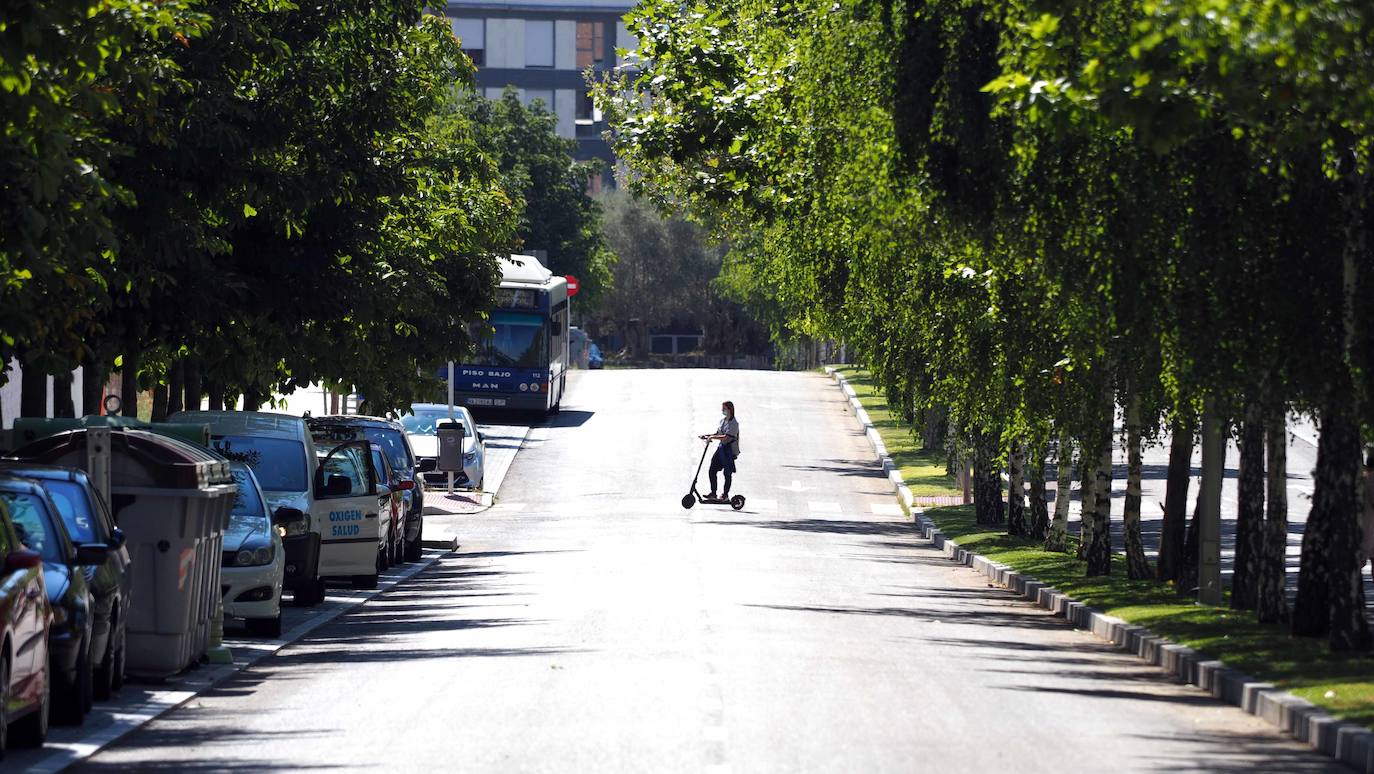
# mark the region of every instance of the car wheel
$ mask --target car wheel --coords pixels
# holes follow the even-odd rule
[[[83,643],[79,649],[76,667],[72,676],[62,687],[57,699],[58,722],[65,725],[82,725],[85,719],[87,694],[92,679],[88,646]]]
[[[384,572],[389,566],[389,548],[390,542],[384,547],[379,547],[375,562],[377,574]]]
[[[282,618],[280,612],[275,618],[252,618],[246,619],[247,628],[250,634],[257,636],[276,638],[281,637],[282,627]]]
[[[351,577],[351,584],[354,589],[374,589],[378,587],[379,581],[379,574],[371,574],[369,575],[356,575]]]
[[[40,704],[35,710],[15,723],[13,741],[15,746],[30,747],[41,747],[47,739],[50,720],[51,696],[51,670],[44,670],[42,691],[40,695]]]
[[[101,666],[97,668],[94,681],[94,695],[97,700],[108,700],[118,689],[116,671],[119,667],[119,652],[122,648],[123,631],[120,627],[117,614],[111,620],[111,633],[108,639],[106,651]]]
[[[293,596],[293,603],[299,607],[308,607],[318,605],[324,599],[324,581],[321,577],[311,582],[306,582],[295,589]]]
[[[423,520],[421,520],[417,534],[417,538],[413,541],[408,541],[405,546],[405,557],[408,562],[417,562],[422,559],[423,543]]]

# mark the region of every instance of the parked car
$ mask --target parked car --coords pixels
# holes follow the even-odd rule
[[[56,505],[64,526],[75,544],[105,545],[109,549],[104,563],[80,567],[93,598],[91,650],[94,679],[94,699],[107,699],[122,687],[125,674],[125,628],[132,595],[133,572],[124,534],[115,524],[107,505],[92,485],[87,473],[75,468],[19,462],[0,465],[1,472],[38,481]]]
[[[392,565],[405,561],[420,561],[422,550],[423,516],[425,488],[422,474],[426,464],[432,469],[434,462],[425,463],[417,456],[410,443],[403,424],[395,420],[357,415],[337,415],[309,418],[308,422],[313,428],[340,427],[338,437],[364,438],[381,448],[389,470],[383,474],[382,481],[401,502],[400,510],[404,517],[396,521],[400,542],[393,546]]]
[[[273,413],[226,411],[182,411],[168,416],[168,422],[207,425],[210,429],[212,447],[231,461],[242,461],[254,470],[274,521],[283,527],[284,587],[292,590],[294,604],[311,607],[324,599],[325,588],[321,567],[323,518],[314,502],[313,474],[317,463],[314,447],[303,419]]]
[[[255,472],[275,523],[284,528],[283,545],[285,555],[284,586],[292,590],[297,605],[315,605],[324,599],[326,577],[350,578],[356,583],[375,573],[375,551],[362,534],[363,523],[377,519],[375,482],[366,442],[347,442],[319,453],[304,418],[266,412],[217,411],[181,411],[168,416],[169,422],[209,426],[212,446],[228,459],[246,462]],[[353,480],[336,472],[326,477],[325,468],[333,466],[332,459],[344,455],[360,457],[365,470],[355,471]]]
[[[328,484],[330,491],[346,495],[350,500],[329,513],[330,533],[326,541],[346,545],[351,554],[348,578],[354,588],[369,589],[378,586],[380,573],[387,568],[388,541],[391,534],[391,493],[382,483],[372,460],[371,444],[365,441],[346,443],[327,453],[320,450],[319,464],[322,477]]]
[[[285,560],[281,534],[286,529],[273,524],[261,487],[251,467],[241,462],[231,462],[230,470],[238,489],[223,542],[221,581],[225,615],[244,619],[251,634],[276,638],[281,635],[281,605]]]
[[[7,508],[21,545],[40,554],[43,560],[44,581],[52,616],[48,639],[48,651],[54,708],[60,722],[80,725],[93,703],[93,600],[82,567],[102,564],[108,559],[109,547],[104,544],[73,544],[64,526],[57,507],[40,484],[33,480],[6,475],[0,477],[0,500]]]
[[[43,744],[48,732],[51,684],[49,666],[48,636],[52,615],[44,580],[44,564],[42,555],[24,545],[5,501],[0,499],[0,585],[0,759],[9,745],[36,747]]]
[[[447,473],[437,471],[438,444],[437,429],[441,423],[449,421],[449,408],[444,404],[413,404],[411,412],[399,418],[409,442],[426,471],[422,476],[427,486],[447,486]],[[454,406],[454,420],[463,424],[464,430],[463,470],[455,473],[455,486],[464,486],[480,491],[484,484],[485,440],[467,408]]]
[[[414,490],[415,483],[410,480],[402,480],[399,473],[392,468],[389,458],[380,444],[373,442],[371,449],[374,469],[378,471],[381,482],[389,482],[378,486],[378,504],[379,512],[386,512],[389,516],[389,532],[385,549],[386,567],[405,563],[405,492]]]
[[[589,344],[588,357],[588,369],[602,369],[604,366],[604,359],[600,349],[596,343],[593,342]]]

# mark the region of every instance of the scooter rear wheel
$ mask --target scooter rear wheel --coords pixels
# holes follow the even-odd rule
[[[745,497],[741,495],[735,495],[729,501],[732,508],[737,511],[742,509],[745,504]]]
[[[695,496],[689,493],[683,496],[681,500],[681,504],[684,509],[690,509],[695,505],[696,501]]]

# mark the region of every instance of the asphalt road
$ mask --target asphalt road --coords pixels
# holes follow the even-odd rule
[[[579,374],[561,417],[531,431],[504,482],[497,506],[467,521],[460,551],[94,756],[82,770],[260,771],[264,769],[669,772],[858,771],[1344,771],[1240,711],[1157,677],[1157,673],[949,562],[913,534],[833,382],[817,374],[705,371],[614,371]],[[725,398],[739,405],[743,452],[735,491],[749,497],[743,512],[705,505],[684,511],[678,503],[701,451],[693,435],[713,430]]]

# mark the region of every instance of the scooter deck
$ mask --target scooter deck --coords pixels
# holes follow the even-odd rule
[[[730,504],[730,498],[713,498],[706,496],[701,496],[700,501],[704,504]]]

